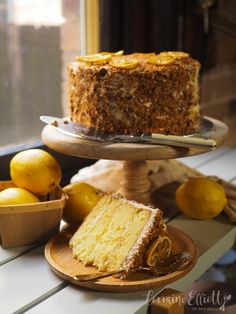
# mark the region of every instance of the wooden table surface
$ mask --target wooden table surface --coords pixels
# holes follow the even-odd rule
[[[110,293],[90,291],[70,284],[57,277],[50,269],[44,257],[43,250],[44,246],[29,246],[7,249],[0,248],[0,314],[17,313],[48,313],[53,314],[68,313],[72,314],[75,313],[90,314],[98,312],[105,314],[111,314],[122,313],[126,314],[135,313],[147,313],[147,292],[133,293]],[[236,227],[228,222],[223,216],[213,220],[200,221],[187,218],[182,215],[180,215],[168,222],[171,225],[179,228],[188,234],[197,242],[200,251],[200,255],[197,263],[191,272],[181,279],[169,285],[169,287],[183,291],[191,286],[192,282],[202,274],[234,244]],[[236,148],[223,147],[215,151],[197,156],[178,159],[187,165],[195,168],[207,175],[216,175],[226,180],[236,183]],[[151,294],[158,294],[164,287],[151,292]]]

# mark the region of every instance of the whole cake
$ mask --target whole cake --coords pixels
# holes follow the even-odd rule
[[[198,77],[200,65],[198,61],[191,58],[187,53],[170,51],[157,54],[136,53],[128,55],[122,55],[123,51],[116,53],[103,53],[78,57],[76,62],[68,64],[68,84],[69,106],[70,115],[73,122],[78,123],[88,128],[111,134],[140,134],[144,133],[183,134],[191,133],[197,130],[200,122]]]
[[[143,265],[151,266],[155,264],[155,259],[162,254],[163,258],[170,253],[170,242],[167,235],[166,226],[163,220],[161,211],[135,202],[124,199],[118,195],[105,195],[97,204],[89,214],[73,236],[70,241],[70,246],[73,252],[73,257],[78,259],[85,265],[90,265],[95,266],[101,271],[106,271],[124,269],[122,276],[124,278],[128,275],[131,269]],[[159,254],[155,256],[157,246],[159,249]]]

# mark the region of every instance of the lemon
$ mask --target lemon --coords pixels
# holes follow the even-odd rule
[[[10,163],[10,173],[12,180],[16,186],[23,188],[37,195],[45,195],[51,192],[60,183],[62,175],[60,167],[57,162],[55,158],[48,153],[40,149],[29,149],[16,154],[13,158]]]
[[[34,195],[30,192],[24,189],[17,187],[10,187],[12,188],[8,188],[0,192],[0,205],[16,205],[21,204],[36,203],[41,201]]]
[[[151,267],[156,265],[157,263],[162,261],[164,260],[170,255],[171,251],[171,242],[168,236],[159,236],[150,246],[147,251],[146,256],[146,261],[147,265]]]
[[[67,196],[67,199],[65,207],[63,211],[63,220],[70,224],[77,224],[82,222],[92,209],[102,197],[102,192],[94,187],[84,182],[73,183],[68,185],[63,188],[63,190]]]
[[[215,181],[208,178],[192,178],[185,182],[180,185],[176,191],[176,201],[181,211],[188,216],[192,218],[201,219],[208,219],[213,218],[220,214],[227,202],[227,200],[224,189],[220,184]]]

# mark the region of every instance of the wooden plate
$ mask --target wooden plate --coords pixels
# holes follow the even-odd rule
[[[172,249],[174,253],[182,251],[186,251],[190,253],[192,257],[192,259],[186,269],[177,271],[164,276],[156,277],[145,273],[134,273],[129,280],[123,280],[112,277],[103,278],[95,282],[80,282],[73,279],[74,276],[78,274],[86,274],[98,272],[97,268],[85,266],[77,260],[72,258],[72,252],[68,244],[70,239],[76,230],[70,227],[62,231],[56,235],[46,244],[45,251],[46,260],[47,260],[50,266],[55,273],[62,278],[74,284],[98,291],[121,292],[130,292],[146,290],[166,285],[186,275],[194,266],[197,260],[197,246],[190,237],[180,230],[171,226],[168,226],[168,230],[172,243]]]

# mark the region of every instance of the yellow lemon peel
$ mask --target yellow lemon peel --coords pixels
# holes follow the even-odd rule
[[[101,198],[104,195],[101,191],[90,185],[85,182],[77,182],[68,185],[63,188],[63,190],[67,196],[67,199],[65,207],[63,211],[63,220],[70,224],[76,224],[81,223],[88,214]]]
[[[35,196],[35,195],[28,191],[24,189],[17,187],[13,187],[2,190],[0,193],[0,205],[15,205],[28,204],[37,203],[41,201]]]
[[[220,184],[213,180],[208,178],[192,178],[185,182],[180,185],[176,191],[176,201],[180,210],[186,215],[192,218],[199,219],[208,219],[213,218],[220,214],[227,203],[226,195],[224,189]]]
[[[176,59],[181,58],[185,58],[189,57],[189,54],[185,52],[179,51],[169,51],[167,52],[163,52],[159,54],[161,55],[165,55],[170,56]]]
[[[172,56],[166,55],[162,55],[160,54],[153,57],[150,57],[147,61],[147,63],[152,64],[159,66],[163,66],[168,65],[172,63],[173,63],[174,59]]]
[[[90,55],[82,56],[77,56],[76,59],[77,61],[81,61],[93,64],[103,64],[107,63],[111,60],[112,56],[111,54],[94,54]]]
[[[61,170],[59,165],[54,157],[47,152],[40,149],[31,149],[20,152],[13,157],[10,163],[10,173],[12,180],[16,186],[23,188],[37,195],[45,195],[49,193],[55,189],[59,184],[61,180],[62,176]]]
[[[118,58],[120,59],[112,59],[112,61],[110,63],[113,67],[125,69],[130,69],[134,68],[138,66],[138,61],[134,60],[131,60],[123,58]]]
[[[165,259],[170,255],[171,251],[171,241],[169,237],[167,236],[160,236],[152,243],[147,251],[146,256],[146,261],[147,265],[151,267],[156,265],[159,262]]]

